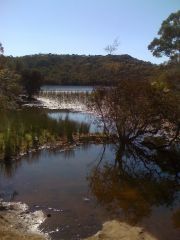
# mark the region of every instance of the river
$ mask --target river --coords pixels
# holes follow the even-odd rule
[[[142,227],[153,236],[159,240],[179,240],[179,222],[178,217],[180,206],[179,202],[180,198],[179,193],[179,167],[173,168],[177,161],[174,156],[169,167],[169,156],[162,153],[157,155],[154,159],[162,159],[162,164],[157,164],[156,160],[150,161],[137,154],[131,154],[130,150],[123,153],[122,159],[117,161],[118,152],[112,145],[92,144],[84,144],[65,151],[56,149],[50,150],[46,149],[31,153],[16,161],[0,165],[0,195],[7,201],[19,201],[27,203],[32,211],[37,210],[43,210],[48,217],[41,227],[46,232],[48,232],[53,240],[65,239],[66,240],[76,240],[90,236],[100,230],[105,221],[114,219],[134,225]],[[10,121],[13,125],[17,124],[17,119],[21,119],[19,127],[23,123],[23,129],[29,128],[29,121],[34,123],[36,117],[36,127],[32,126],[33,131],[32,135],[40,128],[38,138],[44,136],[46,127],[52,130],[48,136],[57,134],[66,134],[67,129],[71,127],[72,131],[77,131],[79,124],[85,124],[90,132],[94,132],[98,131],[97,125],[93,122],[94,118],[91,114],[65,111],[39,110],[32,110],[22,110],[28,111],[31,119],[27,116],[27,112],[18,114],[19,118],[15,117],[16,121]],[[67,126],[66,130],[62,133],[63,126]],[[5,116],[3,122],[7,122]]]

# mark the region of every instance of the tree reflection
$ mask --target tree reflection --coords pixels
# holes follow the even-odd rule
[[[175,227],[176,228],[180,228],[180,208],[178,209],[174,212],[172,217],[173,223]]]
[[[62,119],[58,120],[52,119],[50,118],[45,110],[35,109],[25,109],[21,111],[0,112],[1,117],[0,120],[0,160],[7,161],[7,162],[19,156],[19,154],[28,152],[33,149],[37,149],[41,146],[45,144],[52,144],[58,141],[64,141],[73,142],[75,137],[90,133],[89,132],[89,125],[85,123],[79,123],[75,121],[71,120],[67,118],[63,120]]]
[[[2,176],[6,176],[8,178],[12,178],[14,175],[17,169],[21,166],[21,161],[19,160],[17,160],[13,162],[11,161],[5,161],[1,163],[0,164],[0,172]]]
[[[123,148],[125,149],[120,148],[116,150],[115,160],[112,162],[98,163],[98,165],[93,168],[88,178],[90,188],[92,193],[100,204],[106,207],[112,213],[125,218],[125,220],[132,224],[139,222],[142,218],[150,215],[153,207],[162,205],[171,206],[177,197],[177,192],[179,189],[179,175],[180,163],[176,157],[173,162],[167,157],[166,153],[150,153],[145,149],[141,149],[135,146],[130,145]]]

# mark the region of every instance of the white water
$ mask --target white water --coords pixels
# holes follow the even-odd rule
[[[56,110],[54,109],[58,110],[59,108],[59,110],[66,109],[70,110],[83,112],[87,112],[87,107],[83,104],[79,102],[70,103],[60,102],[57,100],[44,97],[39,97],[36,99],[40,102],[40,106],[44,108],[49,108],[47,109]]]

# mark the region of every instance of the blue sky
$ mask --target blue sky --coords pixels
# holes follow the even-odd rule
[[[1,25],[0,32],[0,39],[5,49],[5,55],[19,56],[38,53],[76,54],[102,54],[106,54],[104,50],[105,46],[113,42],[113,41],[118,36],[120,44],[117,54],[129,54],[134,57],[147,61],[158,63],[163,62],[165,58],[158,59],[153,57],[151,53],[147,50],[147,46],[153,39],[156,35],[163,20],[167,18],[171,12],[175,12],[180,9],[180,0],[0,0],[0,21]]]

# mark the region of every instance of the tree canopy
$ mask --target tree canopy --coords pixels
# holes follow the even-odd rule
[[[123,79],[127,80],[132,79],[135,81],[141,79],[146,79],[152,76],[157,67],[149,62],[142,61],[132,57],[128,55],[109,55],[105,56],[97,55],[93,56],[79,55],[67,55],[45,54],[39,54],[35,55],[32,55],[20,57],[6,57],[6,61],[7,67],[15,71],[20,72],[24,69],[34,70],[38,70],[44,77],[43,84],[49,84],[72,85],[112,85],[118,82]]]
[[[174,60],[178,62],[180,62],[180,10],[176,12],[171,14],[170,15],[166,20],[164,20],[158,32],[159,38],[154,38],[154,40],[149,44],[148,49],[152,52],[154,56],[158,57],[162,57],[164,55],[168,57],[172,60]]]
[[[180,131],[180,102],[179,93],[176,94],[168,82],[156,81],[151,82],[143,81],[121,81],[116,87],[106,88],[99,88],[95,90],[92,98],[92,102],[90,105],[91,109],[96,112],[99,117],[100,122],[102,122],[104,126],[104,133],[110,137],[116,143],[124,148],[127,145],[133,143],[142,142],[145,136],[153,137],[164,132],[164,142],[156,144],[151,143],[151,147],[164,146],[173,143],[179,135]]]
[[[17,97],[21,90],[20,81],[20,76],[11,71],[7,69],[1,69],[0,72],[0,108],[3,109],[8,109],[15,108],[16,104]]]
[[[23,87],[27,94],[29,99],[31,99],[33,95],[38,93],[40,89],[42,82],[42,76],[40,72],[36,70],[24,70],[22,73],[21,82]]]

